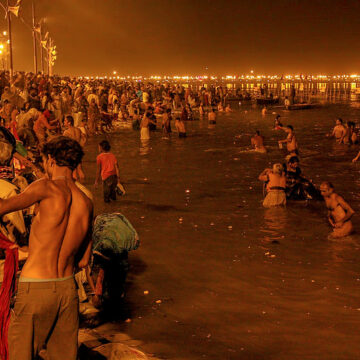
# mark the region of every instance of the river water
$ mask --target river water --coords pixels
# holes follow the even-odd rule
[[[347,238],[335,241],[327,239],[331,229],[327,223],[324,203],[289,203],[286,208],[266,209],[262,207],[262,183],[256,179],[264,168],[275,162],[283,162],[285,153],[278,149],[276,142],[286,134],[272,129],[275,115],[262,116],[259,108],[238,107],[234,113],[218,115],[216,127],[209,128],[206,120],[187,122],[188,138],[164,140],[160,131],[153,134],[149,144],[140,144],[139,133],[128,128],[107,136],[118,159],[126,195],[115,203],[103,204],[100,189],[95,192],[95,213],[120,211],[131,221],[141,237],[141,247],[129,255],[131,267],[128,278],[125,312],[132,322],[120,323],[120,328],[134,338],[141,340],[143,350],[166,359],[356,359],[360,358],[360,239],[357,213],[353,218],[355,234]],[[293,124],[301,152],[301,167],[304,174],[318,185],[325,180],[333,182],[337,192],[343,196],[358,214],[360,209],[359,180],[360,164],[350,162],[359,150],[359,146],[338,145],[324,135],[333,128],[336,117],[360,123],[360,109],[355,101],[339,104],[329,104],[321,108],[291,112],[279,111],[284,125]],[[84,164],[88,184],[94,184],[95,159],[99,138],[89,140]],[[243,151],[249,148],[250,137],[258,128],[264,136],[269,153],[265,155]]]

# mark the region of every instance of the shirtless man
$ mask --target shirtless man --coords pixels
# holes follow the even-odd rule
[[[64,123],[66,129],[63,133],[63,135],[68,137],[78,142],[81,146],[82,147],[85,145],[86,141],[86,135],[79,129],[80,128],[74,127],[74,120],[72,116],[68,114],[65,118]],[[80,162],[73,174],[74,178],[80,182],[81,183],[85,180],[85,176],[84,172],[82,168],[82,163]]]
[[[225,109],[226,114],[227,113],[230,113],[234,111],[232,110],[230,104],[228,103]]]
[[[45,144],[42,150],[43,165],[48,177],[34,182],[20,194],[5,200],[0,200],[0,216],[35,204],[36,208],[29,239],[29,254],[20,276],[15,304],[12,311],[8,337],[10,360],[27,360],[36,358],[42,349],[46,350],[49,359],[77,360],[78,312],[78,297],[73,275],[76,267],[82,268],[87,265],[90,257],[92,243],[91,238],[92,202],[75,184],[72,178],[72,173],[83,157],[83,152],[79,144],[73,140],[65,137],[58,137]]]
[[[286,139],[278,141],[280,149],[281,147],[282,149],[282,144],[285,143],[286,143],[287,147],[287,151],[288,151],[290,155],[297,155],[298,153],[298,146],[295,135],[292,125],[288,125],[285,127],[280,128],[285,131],[288,134]]]
[[[177,129],[179,138],[184,138],[188,135],[186,135],[186,131],[185,124],[183,120],[180,119],[182,118],[177,117],[175,121],[175,128]]]
[[[211,108],[210,112],[208,114],[208,123],[211,124],[216,124],[216,114],[213,108]]]
[[[63,135],[68,137],[76,141],[82,146],[83,146],[84,138],[82,131],[79,128],[75,127],[74,126],[74,120],[72,116],[71,115],[67,115],[65,118],[64,123],[64,127],[65,125],[66,129],[63,133]]]
[[[260,132],[257,130],[255,134],[251,139],[251,145],[254,146],[255,151],[263,153],[266,153],[267,151],[264,145],[264,138],[261,134],[260,136]]]
[[[328,209],[328,219],[330,223],[333,228],[333,233],[330,235],[334,238],[339,238],[344,237],[348,235],[352,232],[353,228],[352,224],[351,219],[355,212],[345,200],[340,196],[334,192],[334,186],[329,182],[323,182],[320,187],[321,194],[324,198],[326,205]]]
[[[258,176],[259,180],[266,183],[267,194],[263,202],[263,206],[265,207],[282,206],[286,205],[286,196],[285,192],[286,188],[286,177],[283,170],[283,166],[279,163],[274,164],[272,169],[266,169]]]
[[[339,118],[336,120],[336,124],[332,132],[329,136],[331,137],[335,137],[337,143],[342,143],[346,134],[346,130],[343,124],[343,122],[341,118]]]

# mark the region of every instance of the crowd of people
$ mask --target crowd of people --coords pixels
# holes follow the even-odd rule
[[[86,301],[90,292],[93,306],[106,312],[121,299],[127,270],[127,253],[139,246],[139,237],[129,221],[121,213],[101,214],[93,220],[93,196],[83,184],[85,176],[82,166],[83,149],[90,136],[112,132],[119,122],[130,123],[135,130],[139,130],[141,141],[149,141],[151,131],[159,127],[158,121],[160,117],[163,138],[168,139],[172,134],[171,123],[173,119],[179,138],[186,138],[186,121],[192,120],[196,111],[203,117],[207,111],[210,125],[216,124],[216,114],[212,108],[217,106],[219,111],[230,112],[231,108],[224,103],[228,93],[221,87],[202,88],[198,90],[168,83],[160,84],[62,78],[29,73],[17,73],[12,79],[6,71],[0,74],[0,217],[0,279],[2,283],[0,321],[2,328],[10,330],[0,333],[0,357],[20,360],[32,358],[45,351],[49,358],[75,359],[77,348],[78,310],[82,308],[78,301]],[[99,142],[95,188],[102,182],[104,202],[116,201],[116,196],[126,194],[120,180],[119,165],[108,140]],[[10,310],[10,295],[16,291],[15,306]],[[19,262],[21,277],[15,282]],[[84,282],[88,283],[88,293],[83,287]]]
[[[113,131],[115,121],[132,122],[134,128],[140,129],[141,139],[147,140],[150,136],[150,131],[155,130],[158,123],[157,119],[161,114],[162,120],[160,125],[166,138],[171,132],[170,122],[173,116],[179,137],[186,137],[185,121],[193,119],[195,110],[202,116],[211,105],[217,106],[219,111],[231,112],[230,104],[226,104],[226,99],[232,94],[226,87],[192,88],[166,82],[162,84],[119,81],[103,79],[99,80],[50,77],[28,73],[18,73],[11,81],[7,72],[1,72],[0,79],[1,107],[0,111],[1,125],[9,129],[17,139],[21,140],[25,147],[33,147],[43,144],[46,140],[63,133],[69,125],[64,120],[70,115],[73,119],[70,125],[80,129],[87,136]],[[72,129],[66,133],[80,138],[80,134],[74,134],[76,130]],[[213,114],[210,121],[214,121]]]
[[[229,113],[233,111],[227,100],[231,94],[224,86],[194,88],[166,82],[162,84],[108,80],[60,78],[28,73],[17,73],[12,79],[6,71],[0,74],[0,207],[0,248],[0,273],[3,286],[0,302],[8,312],[0,312],[0,325],[9,330],[9,359],[28,359],[46,349],[49,358],[75,359],[77,348],[78,307],[77,294],[84,298],[83,277],[88,282],[95,306],[101,308],[107,295],[110,303],[124,294],[122,290],[127,268],[127,252],[137,248],[139,241],[136,231],[121,213],[101,214],[93,221],[93,200],[91,192],[83,185],[85,175],[82,167],[83,149],[89,137],[114,131],[118,123],[129,123],[139,134],[141,141],[149,142],[151,132],[161,127],[163,139],[171,138],[173,121],[179,138],[186,138],[186,122],[206,115],[209,127],[217,123],[217,112]],[[275,121],[275,129],[285,131],[286,137],[278,141],[279,148],[286,144],[287,155],[285,164],[275,163],[271,169],[265,169],[258,178],[266,184],[265,207],[285,205],[288,200],[324,199],[329,212],[328,217],[335,237],[347,236],[352,230],[351,218],[354,212],[344,199],[335,192],[332,183],[323,182],[318,190],[300,171],[299,148],[292,125],[282,126],[279,114]],[[99,154],[96,159],[97,168],[94,185],[103,184],[103,198],[106,203],[116,200],[117,195],[126,194],[121,184],[119,166],[108,139],[99,142]],[[343,126],[340,118],[332,133],[338,142],[348,143],[357,141],[353,122]],[[17,258],[23,267],[17,287],[16,301],[9,322],[10,301],[5,297],[14,292]],[[266,153],[265,138],[257,131],[250,141],[256,152]],[[1,337],[0,357],[7,353],[6,341]],[[97,277],[92,277],[93,267],[98,267]],[[74,285],[74,273],[79,291]],[[20,337],[24,347],[18,347]],[[89,263],[92,258],[92,268]]]
[[[339,195],[335,192],[334,185],[329,181],[322,182],[319,188],[303,175],[299,165],[300,161],[300,154],[293,126],[291,125],[283,126],[280,120],[280,115],[276,115],[274,126],[274,130],[281,130],[285,131],[287,135],[285,139],[278,141],[279,148],[282,149],[285,143],[287,152],[284,164],[278,163],[273,164],[272,168],[266,168],[259,176],[259,180],[264,182],[265,197],[263,203],[263,207],[285,206],[288,200],[324,200],[328,211],[328,220],[333,229],[331,236],[334,238],[341,238],[351,234],[353,230],[351,219],[355,212],[347,202]],[[358,144],[358,136],[355,130],[355,123],[350,121],[344,126],[341,118],[338,118],[334,127],[331,133],[326,135],[328,137],[334,137],[339,144]],[[251,143],[255,151],[263,153],[267,151],[264,142],[264,138],[257,129],[255,134],[251,139]],[[356,162],[360,156],[360,152],[352,161]]]

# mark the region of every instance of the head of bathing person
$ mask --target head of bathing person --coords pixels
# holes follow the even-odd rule
[[[336,125],[342,125],[343,124],[343,120],[341,118],[337,118],[336,121]]]
[[[52,174],[54,170],[55,166],[62,167],[66,167],[73,171],[80,163],[83,157],[84,153],[79,143],[71,138],[63,136],[59,136],[44,144],[41,150],[42,157],[44,170],[46,171],[47,175],[51,178]]]
[[[320,188],[321,195],[324,197],[330,196],[334,191],[334,187],[332,183],[327,181],[321,183]]]
[[[283,168],[282,164],[278,163],[276,163],[275,165],[274,163],[272,170],[274,174],[278,174],[278,175],[282,174],[283,170]]]

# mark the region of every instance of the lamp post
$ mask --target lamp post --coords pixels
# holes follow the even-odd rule
[[[37,63],[37,54],[36,37],[35,19],[35,10],[34,1],[32,1],[32,16],[33,34],[33,42],[34,60],[34,72],[36,75],[38,70]],[[40,42],[40,46],[41,48],[41,44]]]
[[[7,6],[6,11],[8,23],[8,33],[9,51],[10,69],[10,75],[12,78],[13,74],[13,57],[12,46],[12,42],[11,23],[11,13],[9,10],[9,0],[7,0]]]

